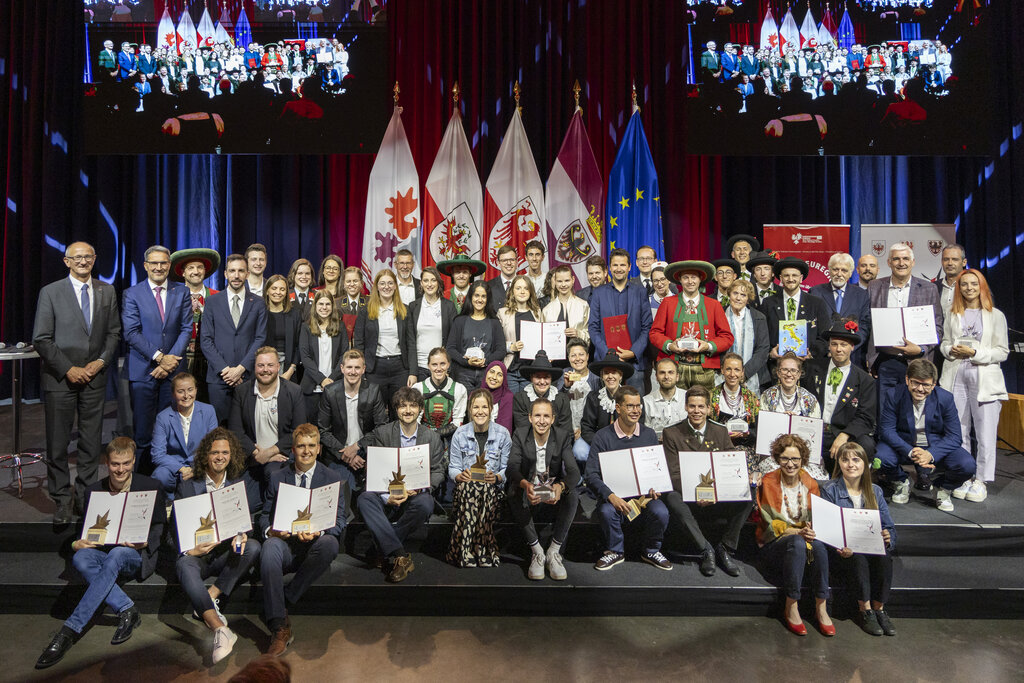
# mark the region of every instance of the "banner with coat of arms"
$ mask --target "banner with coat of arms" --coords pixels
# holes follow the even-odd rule
[[[891,274],[887,262],[889,251],[893,244],[904,243],[911,247],[914,257],[913,275],[926,280],[932,280],[941,274],[941,251],[947,244],[956,244],[956,226],[952,224],[861,224],[861,255],[871,253],[878,259],[878,278],[887,277]]]

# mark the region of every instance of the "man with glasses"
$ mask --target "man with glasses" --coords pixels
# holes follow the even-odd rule
[[[149,449],[157,413],[171,405],[171,377],[185,369],[185,357],[192,330],[192,310],[190,293],[186,286],[170,280],[170,252],[166,247],[155,245],[146,250],[143,262],[148,278],[123,292],[122,319],[124,338],[128,348],[124,371],[128,379],[138,466],[149,467]]]
[[[639,275],[629,279],[629,284],[638,284],[644,288],[648,296],[654,295],[653,269],[658,260],[655,250],[649,246],[641,246],[636,253],[635,260]],[[676,293],[676,289],[670,285],[671,293]]]
[[[48,492],[56,507],[54,524],[69,524],[74,507],[81,509],[87,487],[95,482],[102,449],[102,416],[108,369],[116,359],[121,327],[115,288],[91,277],[96,255],[92,246],[84,242],[74,242],[66,248],[64,263],[69,270],[68,276],[43,287],[38,298],[32,342],[42,362],[41,383],[44,398],[48,480]],[[75,490],[71,489],[68,447],[76,415],[78,419],[78,447]]]
[[[485,281],[490,290],[490,295],[489,299],[495,311],[505,305],[509,289],[519,267],[519,258],[517,250],[513,245],[506,245],[498,249],[497,258],[500,274],[494,278]]]
[[[891,502],[898,504],[908,503],[910,496],[908,476],[901,465],[910,464],[935,472],[930,481],[936,488],[935,501],[938,508],[946,512],[954,511],[950,493],[975,474],[976,462],[962,446],[961,428],[953,394],[937,386],[938,374],[935,365],[927,360],[918,358],[908,364],[905,383],[884,394],[879,423],[879,440],[876,453],[881,463],[880,473],[896,485]]]

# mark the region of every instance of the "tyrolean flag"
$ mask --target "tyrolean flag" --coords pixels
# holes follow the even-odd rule
[[[791,46],[795,49],[799,49],[800,45],[800,33],[791,10],[788,10],[782,23],[779,29],[780,43],[780,48],[781,54],[785,54],[785,50]]]
[[[191,47],[194,52],[198,46],[197,39],[197,32],[190,15],[187,9],[181,15],[176,31],[179,55],[187,45]]]
[[[778,27],[773,17],[770,4],[762,22],[760,34],[760,43],[759,47],[762,49],[767,49],[771,52],[778,53],[780,48],[779,40],[780,42]]]
[[[170,14],[169,9],[165,7],[157,28],[156,40],[153,44],[157,47],[163,47],[177,55],[178,45],[175,26]]]

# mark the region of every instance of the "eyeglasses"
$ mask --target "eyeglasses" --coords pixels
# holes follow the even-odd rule
[[[502,258],[498,260],[499,262],[505,264],[516,263],[517,259],[513,257],[508,257],[510,258]]]
[[[638,412],[642,410],[642,405],[634,405],[624,404],[623,407],[625,411],[632,412]]]
[[[145,261],[144,263],[151,266],[156,267],[169,267],[170,263],[169,261]]]
[[[799,374],[800,370],[799,368],[780,368],[778,369],[778,373],[787,375],[794,374]]]
[[[921,382],[916,380],[910,379],[909,382],[911,387],[922,390],[931,390],[935,386],[933,382]]]
[[[322,268],[322,272],[338,272],[341,270],[336,266],[325,266]]]
[[[796,457],[798,458],[792,458],[780,457],[779,460],[780,464],[798,463],[802,463],[802,458]]]
[[[65,257],[65,259],[74,263],[87,263],[95,260],[96,256],[94,253],[93,255],[75,256]]]

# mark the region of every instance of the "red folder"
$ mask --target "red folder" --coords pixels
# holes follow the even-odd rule
[[[615,350],[616,348],[631,349],[632,343],[627,326],[627,314],[623,314],[615,316],[603,318],[602,323],[606,345],[609,350]]]

